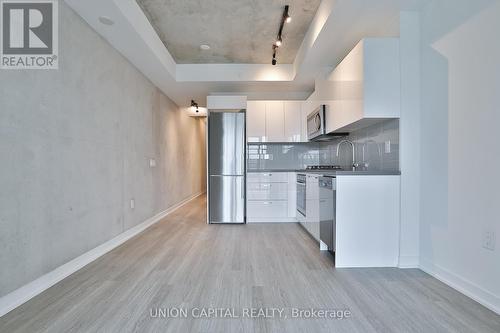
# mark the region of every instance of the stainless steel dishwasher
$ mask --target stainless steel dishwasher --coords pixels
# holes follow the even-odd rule
[[[333,176],[324,176],[319,179],[320,223],[320,240],[327,245],[329,252],[333,253],[335,252],[336,230],[336,223],[335,219],[336,211],[336,178]]]

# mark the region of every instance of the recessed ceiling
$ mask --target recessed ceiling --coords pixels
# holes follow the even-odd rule
[[[293,64],[272,66],[270,62],[272,53],[264,50],[265,58],[264,64],[183,64],[177,63],[158,36],[137,1],[154,1],[150,0],[65,0],[80,16],[145,75],[154,84],[179,106],[189,106],[192,98],[203,106],[207,95],[235,94],[248,96],[248,100],[301,100],[305,99],[314,91],[315,79],[324,78],[361,39],[367,37],[392,37],[400,35],[400,11],[416,11],[434,0],[322,0],[297,53]],[[111,28],[102,24],[98,18],[103,15],[111,18],[116,24]],[[292,25],[297,22],[296,5],[291,2]],[[210,45],[213,52],[215,44],[205,40],[193,46],[200,53],[200,45],[206,43]],[[277,19],[271,24],[276,30],[282,10],[277,9]],[[194,0],[161,0],[167,5],[173,2],[181,3]],[[231,6],[231,2],[241,2],[241,0],[216,0]],[[215,0],[199,0],[202,7],[205,2],[212,4]],[[186,37],[182,30],[178,33],[180,37]],[[253,3],[260,3],[260,0],[247,0]],[[269,0],[265,3],[275,3]]]
[[[293,63],[298,50],[321,1],[317,0],[226,0],[136,0],[141,7],[164,44],[177,63],[182,64],[222,63],[263,64],[270,63],[272,58],[272,44],[276,37],[284,6],[289,4],[292,21],[284,26],[283,43],[278,52],[278,62],[282,64],[289,64]],[[210,45],[210,50],[201,50],[199,45]]]

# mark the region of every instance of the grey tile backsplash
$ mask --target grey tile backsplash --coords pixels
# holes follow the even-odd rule
[[[318,164],[320,151],[318,143],[291,143],[287,144],[279,143],[252,144],[248,144],[248,161],[247,166],[249,170],[269,169],[273,170],[286,169],[302,169],[309,165]]]
[[[399,170],[399,119],[391,119],[356,131],[343,138],[337,138],[330,142],[286,143],[248,143],[248,170],[257,170],[303,169],[309,165],[339,165],[347,169],[352,167],[352,151],[350,145],[346,144],[341,145],[338,158],[336,154],[337,146],[341,140],[346,139],[352,141],[355,145],[356,162],[362,165],[366,164],[368,170],[382,170],[395,171]]]

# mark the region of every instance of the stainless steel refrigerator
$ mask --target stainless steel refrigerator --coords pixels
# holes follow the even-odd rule
[[[210,111],[208,118],[208,166],[209,184],[208,197],[208,210],[209,223],[245,223],[245,119],[245,111],[224,111],[218,112]]]

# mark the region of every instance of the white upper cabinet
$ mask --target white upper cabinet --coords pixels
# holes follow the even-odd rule
[[[305,123],[305,119],[302,110],[302,101],[247,101],[247,138],[248,142],[296,142],[307,141],[303,127]]]
[[[305,101],[247,101],[247,136],[249,142],[307,142],[307,116],[322,104],[326,104],[326,132],[351,132],[370,125],[385,119],[400,118],[400,75],[399,38],[366,38],[359,42],[355,47],[331,73],[326,80],[316,80],[314,93]]]
[[[306,137],[302,137],[302,119],[301,108],[302,102],[298,101],[284,101],[284,118],[285,124],[284,128],[285,132],[285,142],[300,142]]]
[[[320,104],[320,102],[315,100],[314,98],[315,94],[313,93],[306,101],[302,102],[301,111],[301,141],[306,142],[308,142],[307,129],[307,119],[308,115],[316,109]]]
[[[316,104],[327,104],[326,128],[328,132],[348,132],[368,126],[382,119],[400,118],[400,77],[399,38],[368,38],[359,42],[355,47],[334,70],[326,80],[317,80],[316,85],[315,98]]]
[[[262,101],[247,101],[247,107],[246,111],[247,117],[246,121],[247,141],[250,142],[266,142],[266,102]]]
[[[266,136],[268,142],[285,142],[285,126],[284,107],[284,103],[281,101],[267,101],[266,104]]]

